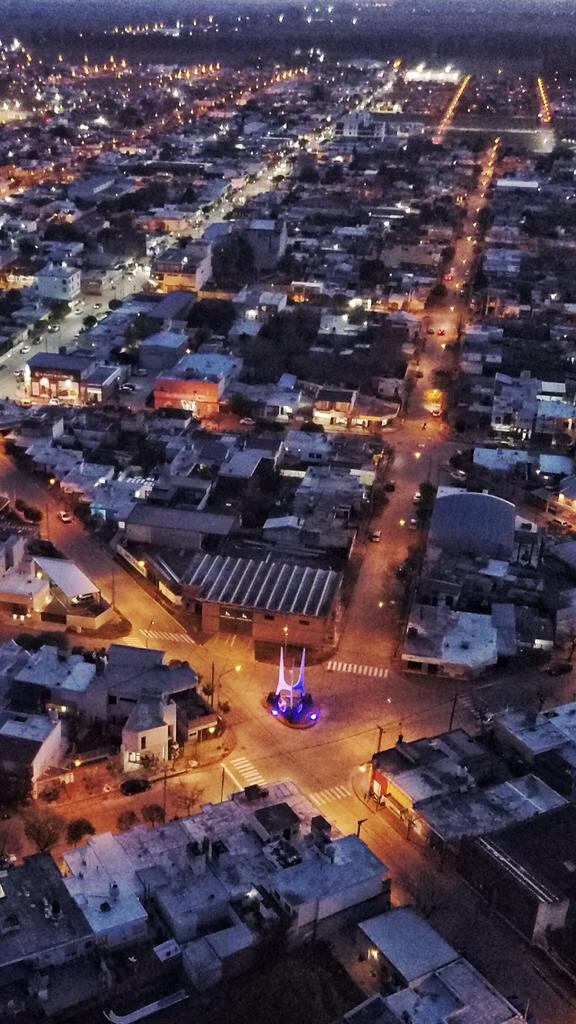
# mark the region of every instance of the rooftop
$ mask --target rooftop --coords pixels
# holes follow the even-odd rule
[[[23,864],[3,873],[0,879],[0,931],[2,938],[0,945],[0,966],[15,965],[40,952],[86,937],[90,938],[90,928],[82,913],[68,893],[57,866],[50,855],[40,853],[25,858]],[[28,968],[23,966],[23,977],[29,973]]]
[[[254,559],[198,554],[192,561],[183,582],[197,591],[199,597],[204,600],[270,611],[321,616],[327,615],[338,593],[341,582],[341,574],[332,571],[274,561],[258,561]]]
[[[561,900],[568,896],[573,900],[576,896],[576,810],[573,805],[566,804],[533,820],[517,823],[490,836],[476,840],[479,848],[494,857],[501,867],[513,877],[517,883],[530,890],[540,899],[550,902]]]
[[[34,561],[39,568],[64,595],[71,600],[100,593],[98,586],[92,581],[73,563],[64,559],[39,557],[35,556]]]
[[[422,918],[409,906],[393,909],[362,922],[357,926],[408,984],[458,958],[458,953]]]
[[[126,524],[146,527],[180,531],[208,535],[228,536],[237,525],[236,516],[182,509],[165,508],[140,502],[134,507]]]
[[[83,692],[88,688],[96,672],[96,666],[85,661],[81,655],[68,654],[51,645],[44,645],[36,652],[29,655],[29,659],[25,665],[17,671],[15,678],[20,683],[26,683],[52,689],[59,688],[70,691]]]

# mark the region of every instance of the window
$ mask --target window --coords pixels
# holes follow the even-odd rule
[[[302,625],[306,626],[310,624],[308,619],[300,619],[299,622]]]
[[[146,748],[146,738],[147,737],[143,736],[140,739],[140,750],[145,750]]]
[[[140,764],[140,753],[131,751],[128,754],[128,763],[135,763]]]
[[[273,621],[275,618],[275,616],[271,614],[264,614],[264,619],[269,621]]]
[[[117,697],[113,695],[109,695],[108,698],[108,704],[111,705],[116,705],[117,703]]]

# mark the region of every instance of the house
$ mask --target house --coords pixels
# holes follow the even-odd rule
[[[50,264],[36,274],[36,287],[41,298],[54,301],[71,302],[78,298],[81,292],[81,271],[74,267],[70,267],[65,264],[59,265]]]
[[[357,926],[356,939],[359,954],[374,963],[378,972],[382,989],[387,991],[416,986],[432,973],[459,959],[459,954],[422,918],[410,906],[399,906],[379,915],[360,922]]]
[[[57,865],[49,854],[39,853],[24,858],[23,863],[2,872],[2,898],[1,903],[2,941],[0,945],[0,989],[19,983],[33,995],[32,979],[40,972],[45,980],[45,989],[49,989],[59,966],[83,958],[91,945],[92,931],[83,912],[68,892]],[[77,990],[73,995],[73,1002],[78,999]]]
[[[242,363],[240,359],[216,353],[194,353],[185,356],[174,366],[161,372],[156,378],[154,386],[154,402],[155,408],[171,407],[188,410],[201,419],[219,411],[221,400],[225,390],[241,371]]]
[[[147,938],[158,919],[181,953],[184,972],[197,989],[203,991],[255,964],[263,944],[282,934],[289,943],[304,942],[313,935],[328,936],[344,922],[354,922],[389,908],[390,882],[388,868],[355,836],[339,836],[291,782],[275,782],[262,789],[256,785],[217,804],[205,804],[200,814],[169,822],[153,830],[140,825],[116,835],[106,833],[89,837],[86,845],[64,853],[65,886],[83,913],[98,944],[115,949]]]
[[[419,982],[389,995],[378,994],[366,1000],[344,1015],[339,1024],[405,1024],[409,1021],[421,1021],[427,1024],[442,1024],[459,1020],[485,1024],[521,1024],[525,1017],[511,1002],[497,991],[468,961],[461,957],[429,973]]]
[[[421,841],[436,848],[458,849],[463,837],[489,834],[516,822],[523,821],[565,805],[567,801],[533,774],[485,785],[492,780],[497,769],[495,759],[478,743],[461,730],[455,730],[431,739],[424,739],[405,744],[400,738],[394,748],[373,754],[370,795],[382,806],[405,823],[408,831]]]
[[[89,405],[105,403],[115,395],[121,372],[119,367],[97,363],[93,357],[58,353],[38,352],[30,358],[24,369],[24,381],[27,395],[36,402],[69,405]]]
[[[185,355],[189,342],[188,335],[172,330],[163,330],[141,340],[138,351],[139,365],[143,368],[155,372],[171,368]]]
[[[247,558],[199,553],[193,559],[181,580],[185,606],[196,614],[203,630],[208,633],[238,633],[251,637],[254,641],[280,646],[287,641],[293,646],[316,650],[330,649],[336,641],[338,624],[341,575],[335,571],[290,564],[271,558],[261,561]]]
[[[33,797],[37,795],[38,782],[50,767],[59,767],[68,746],[68,742],[62,732],[62,724],[56,715],[26,714],[7,711],[0,713],[0,772],[5,790],[10,788],[10,780],[30,785]]]
[[[502,915],[508,923],[530,942],[547,948],[550,934],[573,921],[576,907],[576,867],[573,859],[576,846],[576,811],[572,805],[565,805],[527,821],[516,823],[492,834],[464,841],[460,853],[458,867],[465,878],[483,897],[494,911]]]
[[[174,291],[186,291],[198,294],[209,280],[212,274],[212,246],[208,243],[200,241],[187,244],[184,248],[171,248],[152,260],[150,280],[159,292],[168,293]]]
[[[223,538],[229,536],[239,525],[235,516],[193,510],[166,508],[139,501],[134,507],[124,525],[124,531],[127,541],[142,544],[148,544],[161,547],[199,550],[205,538]]]
[[[287,245],[287,229],[285,221],[279,219],[275,220],[267,219],[254,219],[249,221],[244,231],[245,236],[253,251],[255,268],[259,272],[270,270],[274,270],[285,253]]]
[[[143,691],[123,727],[121,753],[125,772],[132,767],[137,768],[146,757],[166,763],[177,742],[176,704],[164,695],[149,694]]]

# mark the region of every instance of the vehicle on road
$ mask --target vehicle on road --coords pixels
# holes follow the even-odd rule
[[[32,343],[35,347],[41,345],[44,339],[41,335],[40,337],[33,339]]]
[[[123,795],[129,796],[144,792],[151,788],[151,784],[147,779],[139,778],[125,779],[120,785],[120,790]]]
[[[240,424],[243,425],[252,426],[250,425],[255,425],[256,421],[256,420],[250,417],[245,417],[241,419],[240,420]]]
[[[440,409],[436,409],[432,410],[432,416],[435,418],[439,418],[442,414],[442,410]]]
[[[120,386],[118,391],[128,393],[133,393],[136,389],[135,385],[129,383],[125,383]]]
[[[27,345],[25,345],[20,349],[20,353],[24,355],[28,354],[31,350],[31,346]]]
[[[422,495],[420,491],[416,491],[414,495],[413,496],[413,504],[416,505],[420,504],[422,500]]]
[[[381,530],[371,530],[369,533],[369,541],[373,543],[379,543],[381,540]]]
[[[140,368],[136,369],[135,374],[138,376],[144,377],[148,376],[148,370],[145,368]]]
[[[68,511],[64,510],[60,510],[58,513],[58,517],[62,523],[68,524],[73,522],[73,517]]]
[[[52,333],[54,333],[60,331],[60,326],[57,324],[50,324],[48,327],[48,331]]]
[[[409,529],[412,530],[417,530],[419,527],[419,522],[417,518],[412,517],[409,521]]]

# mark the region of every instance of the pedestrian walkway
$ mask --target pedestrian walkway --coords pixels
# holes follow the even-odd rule
[[[330,787],[316,792],[309,795],[309,799],[319,806],[331,802],[343,799],[352,795],[352,788],[343,784]]]
[[[389,669],[377,666],[361,665],[353,663],[348,663],[341,661],[332,661],[327,662],[326,667],[328,672],[335,672],[362,675],[375,678],[388,678]]]
[[[243,777],[247,785],[265,785],[266,781],[259,771],[255,768],[251,761],[244,757],[232,758],[229,763],[234,772]]]
[[[182,643],[194,645],[196,641],[186,633],[180,632],[176,632],[160,631],[140,629],[139,632],[148,640],[168,640],[173,642],[182,644]]]

